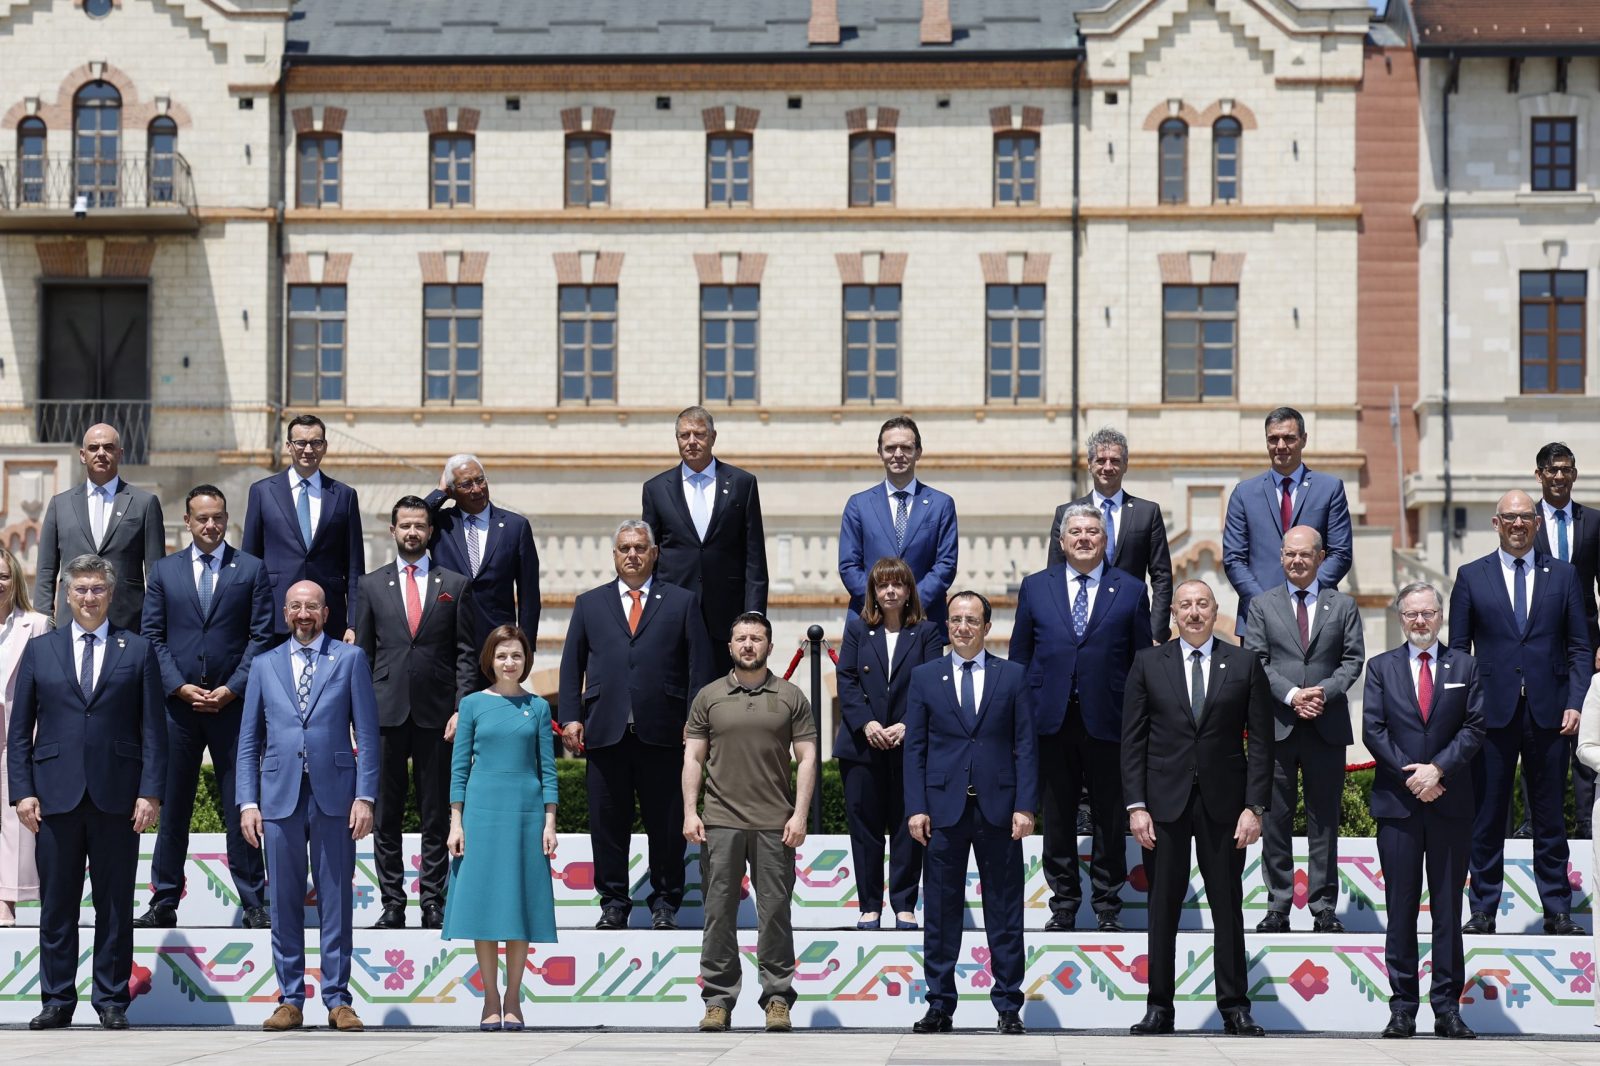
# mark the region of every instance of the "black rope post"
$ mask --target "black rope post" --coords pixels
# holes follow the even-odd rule
[[[820,755],[822,748],[822,659],[824,652],[824,628],[814,623],[807,630],[807,644],[810,661],[810,674],[811,680],[810,693],[811,705],[817,736],[816,744],[818,756],[813,794],[810,833],[819,834],[823,831],[823,808],[821,763]]]

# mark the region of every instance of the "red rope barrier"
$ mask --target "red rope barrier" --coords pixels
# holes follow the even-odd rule
[[[788,667],[782,676],[785,681],[790,680],[793,674],[804,657],[805,649],[803,643],[796,651]]]

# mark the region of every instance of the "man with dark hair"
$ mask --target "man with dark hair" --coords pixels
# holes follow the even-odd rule
[[[850,596],[850,609],[859,612],[865,599],[867,575],[877,559],[896,556],[905,560],[916,578],[918,593],[929,618],[942,623],[946,614],[946,593],[957,573],[959,542],[955,503],[951,497],[918,481],[915,468],[922,454],[921,434],[914,420],[902,415],[887,419],[879,430],[877,453],[887,474],[883,481],[850,497],[843,511],[839,540],[839,574]]]
[[[366,567],[359,501],[356,491],[320,471],[328,446],[325,424],[315,415],[301,414],[288,422],[286,442],[292,463],[286,471],[263,478],[250,486],[242,539],[242,550],[263,560],[272,583],[274,603],[282,603],[288,587],[301,581],[312,581],[324,589],[328,633],[351,644],[355,638],[353,625],[359,581]],[[280,613],[274,621],[276,640],[287,638],[289,626]]]
[[[240,830],[235,773],[242,704],[253,658],[271,647],[274,614],[271,585],[263,562],[224,541],[229,518],[223,491],[209,484],[194,487],[186,497],[183,519],[193,543],[163,559],[152,568],[143,606],[142,634],[155,649],[166,699],[168,770],[165,785],[165,816],[160,821],[151,870],[153,892],[148,910],[133,922],[138,927],[174,928],[184,891],[190,824],[203,755],[208,751],[215,773],[225,826],[229,870],[239,897],[245,928],[269,928],[261,852],[245,843]]]
[[[1286,580],[1280,559],[1281,538],[1294,526],[1309,526],[1320,534],[1326,556],[1316,576],[1320,584],[1334,589],[1351,568],[1353,533],[1344,484],[1339,478],[1310,471],[1301,460],[1308,439],[1304,416],[1292,407],[1279,407],[1265,418],[1267,450],[1272,467],[1262,476],[1240,481],[1228,499],[1223,544],[1223,568],[1239,599],[1234,633],[1244,636],[1251,598]]]
[[[380,782],[374,824],[374,849],[383,911],[374,928],[402,928],[406,921],[402,828],[407,796],[408,771],[416,790],[421,836],[420,903],[422,928],[442,929],[448,870],[446,844],[450,823],[449,790],[456,709],[461,699],[481,687],[471,588],[465,576],[433,564],[427,546],[433,533],[427,503],[414,495],[399,499],[391,513],[391,531],[398,558],[362,577],[355,624],[356,642],[368,658],[378,705]]]

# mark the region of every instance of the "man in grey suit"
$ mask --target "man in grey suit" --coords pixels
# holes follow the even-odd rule
[[[1261,661],[1274,699],[1273,796],[1263,827],[1263,870],[1269,893],[1269,911],[1256,928],[1261,933],[1290,932],[1289,912],[1293,898],[1293,820],[1299,784],[1303,781],[1309,850],[1309,904],[1316,933],[1339,933],[1345,931],[1335,912],[1337,897],[1337,846],[1347,745],[1353,740],[1347,693],[1360,674],[1364,660],[1364,643],[1359,611],[1353,598],[1319,582],[1318,573],[1326,554],[1317,529],[1295,525],[1283,538],[1280,559],[1287,581],[1273,585],[1251,600],[1244,643]]]
[[[110,624],[139,632],[147,567],[153,567],[165,554],[165,535],[160,501],[153,495],[129,484],[118,476],[123,450],[118,430],[101,422],[86,430],[79,455],[87,473],[87,481],[54,496],[48,504],[40,535],[34,603],[47,613],[46,604],[55,603],[54,619],[58,627],[70,621],[64,581],[58,589],[62,561],[95,554],[112,563],[118,580],[109,615]]]

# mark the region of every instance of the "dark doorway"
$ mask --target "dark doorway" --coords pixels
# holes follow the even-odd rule
[[[88,426],[102,421],[116,427],[122,435],[126,463],[141,464],[147,461],[149,446],[150,390],[148,286],[139,285],[45,285],[42,294],[42,332],[39,400],[36,418],[38,440],[78,444]]]

